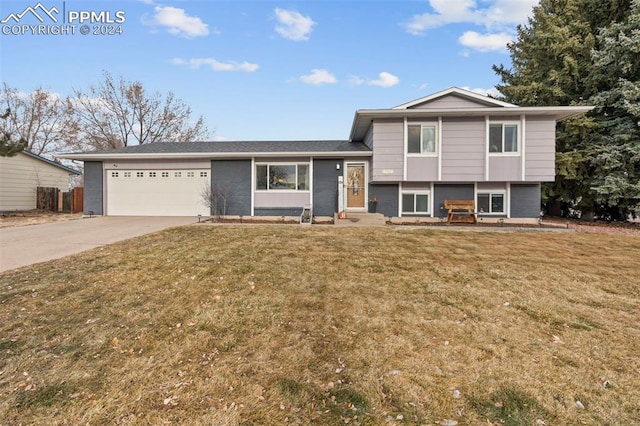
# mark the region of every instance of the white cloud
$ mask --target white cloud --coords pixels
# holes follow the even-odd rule
[[[154,6],[155,13],[152,20],[148,23],[152,25],[166,27],[168,32],[172,34],[191,38],[192,37],[205,36],[209,34],[208,25],[203,22],[200,18],[187,15],[184,9],[167,6]]]
[[[378,79],[374,80],[367,81],[367,84],[370,85],[385,88],[391,87],[397,85],[400,81],[398,77],[390,73],[386,72],[381,72]]]
[[[348,80],[348,85],[353,87],[354,86],[358,86],[366,83],[367,82],[363,79],[357,76],[350,76]]]
[[[490,51],[503,50],[505,44],[515,39],[515,25],[526,23],[527,17],[531,15],[533,7],[538,4],[538,0],[482,0],[479,5],[477,0],[428,0],[433,12],[415,15],[400,25],[409,33],[415,35],[423,35],[429,30],[452,24],[470,24],[485,27],[486,33],[481,36],[478,32],[468,31],[458,40],[469,48],[485,52]],[[501,48],[496,48],[496,44],[501,44]]]
[[[295,41],[304,41],[308,39],[313,27],[316,23],[308,16],[304,16],[298,12],[293,10],[288,10],[277,8],[275,10],[276,19],[279,23],[274,30],[284,38]]]
[[[195,69],[199,68],[202,66],[209,66],[212,70],[217,72],[230,71],[253,72],[259,68],[259,65],[247,62],[241,62],[229,61],[225,63],[224,62],[220,62],[212,58],[193,58],[188,60],[188,61],[181,58],[172,58],[172,63],[176,65],[185,65]]]
[[[506,33],[490,34],[480,34],[474,31],[466,31],[458,40],[462,45],[481,52],[500,51],[506,50],[506,45],[512,40],[512,36]]]
[[[333,84],[337,82],[336,77],[325,69],[313,69],[311,74],[302,76],[301,75],[300,79],[303,83],[315,85],[328,84]]]
[[[480,88],[470,88],[467,86],[463,86],[462,89],[486,96],[499,97],[501,96],[500,92],[494,87],[488,89]]]

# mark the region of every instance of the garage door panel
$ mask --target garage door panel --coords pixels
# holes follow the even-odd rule
[[[106,206],[106,214],[113,216],[186,216],[209,215],[209,209],[203,204],[202,191],[209,182],[211,172],[205,168],[196,170],[155,170],[107,171]]]

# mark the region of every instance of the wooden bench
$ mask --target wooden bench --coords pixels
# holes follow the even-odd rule
[[[448,211],[447,223],[476,223],[475,200],[444,200],[444,206]]]

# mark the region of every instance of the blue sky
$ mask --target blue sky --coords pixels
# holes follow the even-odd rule
[[[203,115],[211,132],[211,140],[266,140],[347,139],[355,109],[388,108],[454,86],[487,93],[500,81],[491,69],[492,64],[511,63],[504,44],[514,38],[517,24],[525,23],[536,0],[314,1],[93,1],[59,0],[25,1],[1,0],[0,21],[4,20],[0,37],[0,71],[3,82],[25,93],[41,87],[64,97],[101,81],[103,69],[116,78],[142,82],[147,90],[164,93],[171,91],[191,107],[195,115]],[[34,34],[25,25],[63,25],[76,25],[75,34],[50,35]],[[80,34],[79,12],[90,14],[84,22],[93,31],[120,29],[122,33],[110,35]],[[42,24],[30,12],[16,19],[28,7],[36,8],[39,2]],[[42,10],[50,11],[56,22],[45,16]]]

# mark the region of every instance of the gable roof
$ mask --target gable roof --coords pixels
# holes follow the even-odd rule
[[[418,105],[428,103],[447,96],[458,96],[473,101],[478,104],[479,107],[484,106],[507,107],[517,107],[516,105],[498,100],[493,98],[470,91],[455,87],[451,87],[451,88],[437,92],[433,94],[393,107],[392,109],[408,109]]]
[[[531,115],[547,117],[551,120],[560,121],[576,115],[590,111],[593,106],[522,107],[504,102],[463,89],[453,87],[389,109],[364,109],[356,111],[354,117],[349,140],[356,141],[363,141],[374,119],[399,119],[410,118],[432,120],[436,120],[440,117],[473,117],[512,118],[524,115]],[[468,102],[438,103],[449,97],[462,98]],[[417,106],[434,103],[432,108]]]
[[[27,151],[22,151],[18,154],[23,154],[28,156],[34,159],[44,162],[48,164],[59,168],[69,173],[70,174],[81,175],[82,173],[76,170],[46,158],[31,152]]]
[[[66,154],[65,158],[89,161],[94,160],[126,158],[214,158],[225,157],[246,158],[256,156],[266,157],[302,155],[309,156],[371,156],[371,151],[365,144],[346,140],[317,140],[313,141],[236,141],[214,142],[162,142],[130,146],[117,149]]]

